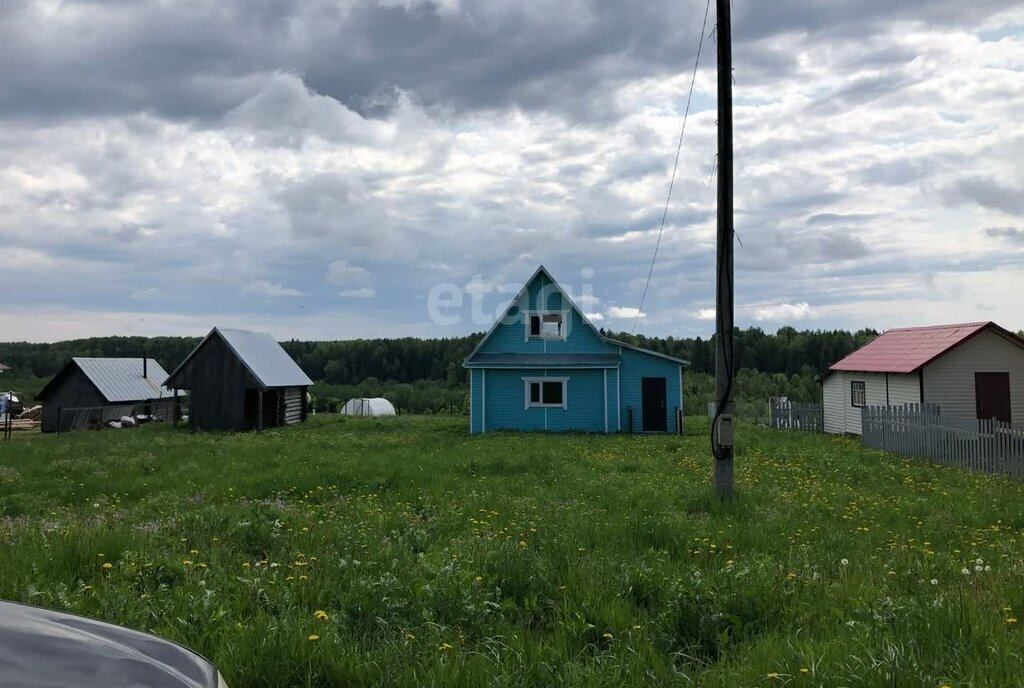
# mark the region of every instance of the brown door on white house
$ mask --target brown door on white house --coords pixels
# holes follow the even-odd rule
[[[1005,372],[975,372],[977,418],[984,420],[994,419],[1007,423],[1011,422],[1009,373]]]

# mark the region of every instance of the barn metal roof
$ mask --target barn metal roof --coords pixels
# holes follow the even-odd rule
[[[978,333],[990,328],[1020,344],[1019,338],[994,323],[986,321],[958,324],[923,327],[895,328],[885,332],[831,366],[828,371],[912,373],[929,363]]]
[[[71,359],[109,402],[118,402],[139,401],[173,396],[173,391],[162,386],[167,377],[167,373],[156,360],[150,358],[146,364],[148,377],[143,377],[143,358],[92,358],[76,357]]]
[[[270,334],[236,329],[214,328],[214,332],[218,333],[260,383],[266,388],[298,386],[311,386],[313,382]]]

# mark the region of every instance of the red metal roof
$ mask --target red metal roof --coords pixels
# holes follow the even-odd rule
[[[911,373],[937,358],[978,332],[991,326],[999,327],[988,321],[970,323],[924,327],[896,328],[887,331],[831,366],[830,371],[884,372],[895,373]]]

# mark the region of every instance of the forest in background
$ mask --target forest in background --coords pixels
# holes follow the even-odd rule
[[[317,411],[332,411],[349,398],[359,396],[384,396],[408,413],[464,413],[468,407],[467,372],[460,364],[484,334],[476,333],[464,337],[433,339],[404,338],[327,341],[286,341],[281,344],[315,383],[312,391]],[[786,396],[799,401],[817,400],[819,393],[816,378],[827,366],[877,335],[877,331],[806,330],[784,327],[771,334],[759,328],[738,328],[735,339],[738,372],[737,399],[761,402],[769,396]],[[14,372],[0,379],[0,388],[20,391],[29,404],[44,384],[73,356],[117,357],[140,357],[144,354],[156,360],[170,373],[198,343],[198,337],[103,337],[48,343],[0,343],[0,361],[12,366]],[[713,395],[714,338],[649,337],[607,331],[607,336],[692,362],[684,383],[684,404],[688,415],[703,414]]]

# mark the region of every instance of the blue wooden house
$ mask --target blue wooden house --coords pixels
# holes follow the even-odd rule
[[[470,432],[475,433],[499,429],[608,432],[633,431],[654,432],[681,431],[683,373],[689,362],[608,338],[596,329],[542,265],[531,277],[506,310],[464,362],[470,377]]]

